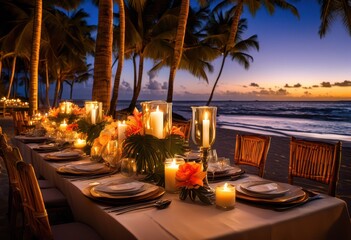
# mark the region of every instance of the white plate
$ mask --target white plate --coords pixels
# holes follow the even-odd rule
[[[100,170],[104,168],[105,166],[104,164],[100,163],[83,163],[79,164],[74,164],[66,165],[66,168],[68,168],[72,170],[88,172]]]
[[[80,156],[80,153],[75,151],[70,151],[72,152],[59,152],[51,154],[51,156],[60,157],[64,158],[67,157],[76,157]]]
[[[239,189],[243,193],[247,195],[255,197],[268,198],[273,198],[277,197],[282,196],[290,190],[290,188],[285,185],[277,183],[270,181],[265,180],[261,181],[251,181],[240,184]]]
[[[101,192],[112,194],[135,194],[144,190],[144,183],[135,181],[129,182],[118,181],[114,180],[116,181],[112,181],[98,185],[95,188],[96,191]]]

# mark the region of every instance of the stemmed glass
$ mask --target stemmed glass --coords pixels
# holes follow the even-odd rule
[[[200,106],[198,107],[192,107],[192,139],[195,144],[199,147],[202,154],[203,171],[207,172],[208,164],[208,155],[209,151],[215,140],[216,134],[216,123],[217,107]],[[214,191],[210,188],[206,174],[206,178],[204,182],[204,186],[209,190]]]

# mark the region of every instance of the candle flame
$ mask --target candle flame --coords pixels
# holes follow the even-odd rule
[[[227,190],[228,188],[228,183],[225,183],[224,186],[224,190]]]
[[[208,112],[205,112],[204,115],[204,120],[208,120]]]
[[[159,106],[157,106],[156,111],[157,112],[159,112]]]

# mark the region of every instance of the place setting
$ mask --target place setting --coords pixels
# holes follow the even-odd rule
[[[303,189],[300,187],[288,184],[287,183],[275,182],[268,180],[257,180],[253,181],[246,181],[237,185],[236,188],[237,194],[237,198],[243,200],[257,204],[272,208],[275,210],[280,211],[286,210],[294,207],[299,206],[311,200],[321,198],[321,196],[310,191]]]
[[[56,170],[58,173],[71,176],[81,176],[85,177],[92,176],[98,176],[106,174],[111,174],[115,172],[117,170],[114,168],[112,168],[104,163],[100,162],[97,162],[89,161],[87,162],[71,163],[58,167]]]
[[[137,181],[131,178],[126,178],[121,178],[99,182],[93,182],[87,187],[82,190],[83,194],[89,198],[93,200],[105,203],[116,205],[129,205],[141,202],[151,201],[159,198],[164,195],[165,191],[164,188],[150,183]],[[113,212],[112,208],[107,208],[112,212]]]
[[[79,150],[65,149],[67,150],[57,152],[49,153],[44,155],[44,159],[48,161],[67,161],[80,160],[84,155],[85,154],[81,151]]]
[[[208,181],[213,182],[215,182],[225,180],[231,180],[233,181],[238,179],[242,177],[245,172],[243,169],[238,166],[231,166],[228,158],[220,157],[219,157],[214,161],[209,162],[207,171],[207,175]]]

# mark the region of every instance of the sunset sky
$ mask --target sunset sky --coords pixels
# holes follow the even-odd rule
[[[250,54],[255,58],[248,71],[228,59],[213,100],[351,100],[351,37],[347,32],[339,19],[333,23],[331,29],[324,38],[320,39],[318,32],[320,21],[320,9],[316,0],[305,0],[293,4],[298,8],[300,15],[300,20],[289,12],[277,9],[274,15],[270,16],[263,8],[254,16],[243,14],[248,20],[248,28],[245,37],[257,34],[260,45],[260,52],[251,51]],[[219,60],[213,63],[215,68],[213,74],[209,74],[209,84],[183,71],[177,71],[175,85],[174,100],[207,100],[214,82],[219,70]],[[153,64],[149,60],[144,68],[143,88],[139,99],[166,99],[169,68],[165,68],[150,79],[147,72]],[[126,59],[123,71],[122,78],[123,83],[120,89],[120,99],[130,99],[132,83],[132,62]],[[83,86],[84,92],[79,85],[79,91],[74,91],[74,98],[80,98],[87,99],[91,98],[91,92],[92,80]],[[90,13],[89,24],[97,24],[97,9],[87,2],[83,6],[86,11]],[[115,68],[112,73],[114,78]]]

